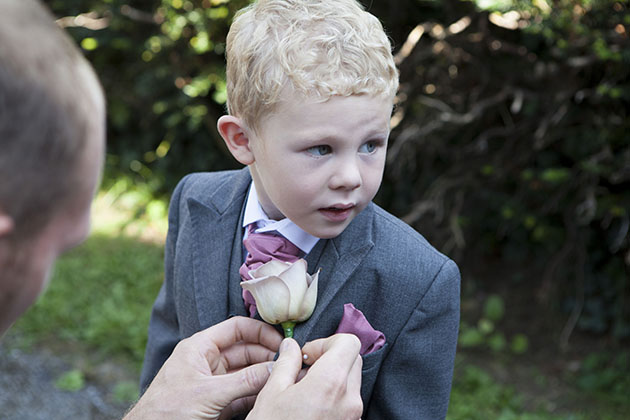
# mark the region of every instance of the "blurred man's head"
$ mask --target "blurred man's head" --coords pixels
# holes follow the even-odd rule
[[[62,252],[81,242],[88,234],[90,204],[99,179],[104,150],[105,126],[105,105],[101,87],[91,67],[66,34],[56,26],[53,16],[35,0],[0,0],[0,336],[33,303],[44,288],[53,263]]]

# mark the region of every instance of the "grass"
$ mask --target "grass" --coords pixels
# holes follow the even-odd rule
[[[96,233],[84,244],[59,260],[56,266],[54,277],[48,291],[25,316],[17,323],[16,328],[24,335],[36,341],[55,339],[78,341],[107,354],[125,355],[138,364],[142,361],[151,306],[162,282],[162,248],[158,245],[142,243],[128,238],[112,238]]]
[[[463,364],[459,357],[454,381],[447,420],[485,420],[489,419],[502,420],[586,420],[581,414],[574,414],[558,415],[545,408],[540,408],[534,411],[525,408],[524,396],[515,391],[513,387],[496,382],[488,372],[472,364]]]
[[[571,386],[571,380],[565,381],[566,391],[558,393],[556,388],[559,384],[556,377],[552,381],[539,373],[532,372],[531,381],[527,386],[534,389],[534,381],[543,392],[530,390],[527,394],[516,391],[515,382],[523,379],[521,374],[512,376],[509,383],[498,381],[486,370],[468,360],[465,352],[457,355],[455,374],[447,420],[595,420],[614,420],[630,418],[630,403],[627,399],[627,388],[614,390],[601,395],[577,386]],[[509,371],[522,370],[523,366],[516,367],[513,359]],[[625,378],[615,383],[625,385]],[[603,371],[600,376],[607,377],[607,373]],[[533,372],[537,369],[532,367]]]
[[[151,307],[162,282],[163,241],[166,233],[166,203],[152,199],[149,193],[123,179],[98,196],[94,206],[94,232],[84,244],[64,256],[58,261],[49,290],[8,333],[23,346],[46,346],[59,349],[59,342],[73,344],[57,351],[69,352],[74,360],[87,354],[103,363],[117,363],[123,366],[132,366],[137,377],[143,356]],[[628,418],[630,407],[625,400],[629,384],[623,367],[604,363],[611,358],[594,356],[571,381],[575,406],[557,413],[551,400],[532,407],[531,400],[510,385],[498,380],[485,369],[478,366],[461,352],[458,356],[447,420],[534,420],[575,420]],[[58,380],[63,389],[72,389],[82,386],[84,377],[88,378],[95,369],[76,364],[77,368]],[[136,393],[134,379],[111,384],[112,393],[122,401],[132,401]],[[615,359],[621,365],[628,362],[630,355],[626,354]],[[583,406],[588,394],[589,409],[585,411]],[[512,362],[519,363],[518,356],[512,355]]]

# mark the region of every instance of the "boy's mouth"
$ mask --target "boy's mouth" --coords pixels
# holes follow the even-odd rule
[[[351,209],[355,207],[355,204],[336,204],[334,205],[329,207],[323,208],[321,209],[324,210],[338,211],[340,212],[345,211]]]
[[[346,205],[340,204],[329,207],[323,208],[322,207],[319,211],[328,219],[332,221],[337,222],[345,221],[350,215],[355,206],[354,204],[348,204]]]

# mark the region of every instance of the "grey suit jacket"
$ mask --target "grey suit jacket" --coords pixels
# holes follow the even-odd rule
[[[440,419],[445,417],[449,399],[459,323],[460,274],[455,263],[437,251],[416,231],[374,204],[370,204],[337,238],[320,241],[306,258],[310,272],[321,267],[317,305],[310,319],[296,327],[294,337],[301,345],[311,340],[332,335],[341,321],[344,303],[350,303],[363,312],[373,327],[386,335],[386,343],[383,348],[364,357],[361,394],[364,402],[364,419]],[[239,171],[192,174],[181,180],[172,197],[169,214],[169,228],[165,252],[165,280],[153,308],[141,381],[142,391],[147,387],[178,341],[234,315],[247,315],[242,300],[238,270],[243,260],[241,221],[244,203],[251,180],[247,168]]]

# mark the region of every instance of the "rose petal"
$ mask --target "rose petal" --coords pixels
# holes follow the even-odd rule
[[[258,311],[263,319],[268,323],[277,324],[285,321],[300,322],[304,321],[311,316],[316,304],[318,279],[319,271],[312,276],[307,273],[307,264],[305,260],[300,259],[293,263],[288,263],[278,260],[272,260],[249,272],[252,280],[241,282],[243,289],[249,291],[255,300]]]
[[[300,314],[296,322],[302,322],[308,319],[312,314],[316,305],[318,289],[318,279],[319,269],[312,277],[308,276],[311,280],[310,284],[304,296],[300,311]]]
[[[302,259],[295,262],[285,271],[279,275],[279,276],[286,284],[290,291],[290,298],[288,302],[289,316],[288,320],[293,320],[300,316],[301,308],[304,296],[308,288],[306,277],[308,275],[306,272],[307,266],[306,261]]]
[[[241,282],[241,287],[251,292],[256,302],[257,309],[263,320],[271,324],[277,324],[285,321],[289,319],[289,314],[287,302],[290,300],[290,292],[289,288],[281,278],[273,276],[250,280]]]
[[[248,271],[251,278],[260,278],[270,276],[277,276],[281,273],[287,270],[291,264],[277,260],[273,259],[253,270]]]

